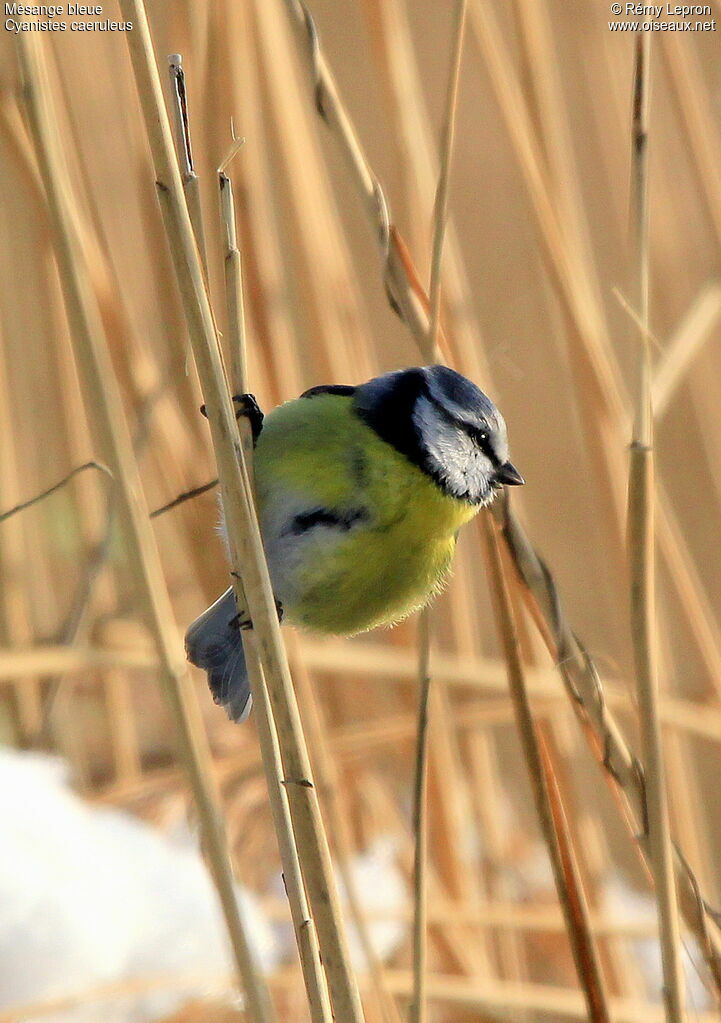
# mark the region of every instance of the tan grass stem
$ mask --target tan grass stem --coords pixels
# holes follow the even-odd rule
[[[505,498],[496,501],[492,512],[502,526],[503,536],[522,587],[522,595],[559,670],[571,702],[595,756],[605,768],[627,828],[634,836],[645,817],[645,783],[642,769],[628,747],[621,730],[607,704],[597,667],[567,620],[553,575],[539,556]],[[340,99],[309,12],[299,0],[284,0],[290,16],[304,31],[310,72],[321,116],[334,131],[353,174],[381,248],[385,280],[391,300],[423,350],[428,331],[428,301],[400,235],[393,225],[380,183],[372,174]],[[576,296],[563,245],[559,240],[555,222],[541,193],[545,194],[540,177],[534,171],[533,186],[538,188],[539,209],[548,213],[548,239],[558,263],[559,285],[571,322],[585,324],[591,345],[584,359],[584,371],[608,423],[623,421],[623,406],[613,379],[608,379],[606,358],[597,362],[595,317],[587,301]],[[710,915],[695,876],[684,859],[678,854],[675,861],[682,913],[704,954],[717,987],[721,991],[721,933]],[[508,76],[500,64],[496,34],[487,40],[495,74],[507,85]],[[527,147],[527,139],[519,132],[519,146]],[[612,503],[614,521],[618,520],[615,496]],[[646,848],[645,836],[641,836],[641,848]],[[480,17],[474,21],[482,29]],[[529,159],[531,169],[537,164]]]
[[[194,166],[185,75],[180,54],[173,54],[168,59],[176,135],[176,146],[187,207],[207,286],[207,258],[200,197],[200,182]],[[225,174],[219,174],[221,220],[225,229],[224,264],[230,341],[238,393],[246,391],[245,336],[243,313],[240,256],[235,239],[235,218],[230,181]],[[267,778],[274,823],[284,821],[277,805],[282,772],[279,768],[277,740],[273,743],[273,722],[263,721],[259,729],[264,767],[270,768]],[[262,1021],[274,1023],[276,1017],[266,985],[248,955],[245,967],[244,985],[252,990],[254,1003]],[[262,691],[260,718],[268,711],[267,693],[255,646],[248,634],[242,634],[243,647],[253,693]],[[239,426],[249,479],[252,484],[252,470],[248,460],[252,458],[252,439],[248,422],[244,419]],[[315,998],[315,989],[309,993],[309,1003],[314,1007],[323,1001]],[[307,950],[301,941],[298,946],[301,957]],[[284,852],[287,844],[279,838],[279,844]],[[246,603],[242,599],[237,606],[244,608]]]
[[[345,758],[339,758],[337,743],[330,744],[335,731],[330,728],[303,659],[297,653],[297,635],[289,645],[294,667],[294,678],[303,712],[303,718],[309,745],[313,752],[313,762],[328,829],[332,835],[337,865],[348,907],[348,914],[355,928],[371,981],[369,989],[367,1013],[370,1019],[376,1016],[387,1023],[401,1023],[402,1016],[395,1000],[384,986],[384,964],[375,947],[357,878],[353,869],[353,809],[349,801],[350,790],[339,770],[339,759],[345,766]],[[408,737],[413,736],[414,721],[408,715]],[[359,732],[368,731],[361,721]]]
[[[585,996],[590,1020],[596,1023],[610,1023],[611,1018],[596,947],[592,933],[588,909],[548,756],[541,748],[532,716],[514,613],[504,568],[497,526],[490,514],[483,512],[482,525],[485,534],[491,593],[501,642],[507,666],[509,690],[514,709],[517,729],[528,771],[536,812],[552,866],[557,894],[562,908],[576,968],[577,977]]]
[[[110,470],[101,463],[91,460],[76,467],[55,483],[45,490],[5,511],[0,513],[0,523],[25,510],[55,493],[74,479],[78,474],[90,469],[101,471],[112,478]]]
[[[316,930],[308,907],[286,791],[282,783],[283,770],[279,743],[264,675],[252,630],[243,630],[242,637],[246,664],[255,700],[254,711],[274,826],[280,851],[285,889],[288,897],[312,1023],[331,1023],[332,1014],[320,957]],[[246,337],[243,298],[242,259],[237,242],[236,217],[232,183],[223,168],[218,170],[219,203],[222,230],[228,341],[230,353],[231,382],[234,395],[248,393]],[[250,424],[246,416],[239,419],[239,429],[249,481],[252,485],[253,444]]]
[[[598,444],[607,450],[596,462],[598,474],[605,472],[604,465],[609,469],[608,486],[617,489],[627,467],[621,464],[620,440],[626,438],[625,409],[629,402],[611,342],[602,307],[596,299],[600,287],[589,279],[581,248],[568,251],[569,240],[552,202],[550,186],[545,182],[539,150],[513,74],[513,63],[490,7],[482,14],[477,0],[472,0],[471,22],[483,51],[499,105],[516,152],[536,218],[552,278],[570,293],[562,300],[569,316],[574,316],[570,353],[579,371],[576,387],[583,398],[584,415],[582,421],[587,434],[589,449],[595,452]],[[681,535],[669,503],[664,501],[665,508],[657,523],[659,548],[668,569],[681,612],[703,658],[710,691],[716,691],[718,678],[719,644],[712,650],[707,641],[710,635],[701,590],[692,582],[693,569],[676,539]],[[623,508],[618,504],[617,538],[613,540],[612,553],[623,551]],[[586,411],[601,408],[600,400],[609,413],[586,415]],[[602,399],[591,398],[594,388],[600,388]],[[599,509],[606,498],[605,486],[600,493]],[[564,148],[564,144],[554,148],[555,157]],[[586,371],[594,378],[585,382]],[[622,586],[627,586],[624,567]],[[531,9],[538,18],[536,6]]]
[[[651,392],[651,397],[654,423],[658,423],[665,413],[669,404],[677,392],[696,356],[712,336],[721,316],[721,285],[712,282],[701,291],[691,305],[675,333],[670,339],[654,370]]]
[[[438,972],[429,977],[429,996],[437,1005],[471,1014],[472,1018],[515,1019],[526,1013],[550,1018],[557,1022],[587,1023],[588,1017],[584,999],[580,993],[557,985],[460,977],[452,974]],[[39,1018],[105,999],[166,989],[181,988],[190,981],[199,982],[206,990],[222,992],[228,982],[228,974],[217,972],[180,973],[176,971],[163,974],[147,975],[120,982],[102,983],[66,996],[26,1003],[0,1012],[0,1023],[16,1023],[17,1019]],[[640,999],[616,997],[610,1000],[614,1023],[663,1023],[663,1014],[660,1008]],[[388,983],[394,995],[400,998],[407,997],[412,985],[410,971],[394,969],[387,971]],[[292,988],[294,977],[287,969],[277,975],[276,986],[282,993]],[[718,1013],[714,1011],[701,1011],[694,1016],[694,1023],[718,1023]],[[210,1007],[204,1004],[200,1009],[202,1019],[207,1019]]]
[[[187,681],[173,616],[144,502],[130,440],[100,318],[83,263],[73,215],[73,206],[59,159],[58,140],[51,126],[55,123],[50,112],[38,37],[29,32],[18,34],[18,50],[37,155],[45,187],[59,271],[78,366],[83,382],[89,417],[97,431],[98,443],[114,476],[120,522],[126,537],[128,554],[138,596],[157,648],[160,678],[176,727],[181,751],[196,802],[211,871],[223,912],[239,976],[244,982],[246,961],[249,952],[236,898],[224,830],[213,786],[209,754],[199,716],[199,711]],[[252,991],[246,991],[249,1013],[260,1023],[264,1017],[255,1012]]]
[[[412,938],[413,960],[413,989],[409,1012],[409,1023],[423,1023],[427,1016],[426,993],[427,959],[427,890],[428,834],[427,807],[429,703],[431,685],[430,660],[431,623],[428,609],[424,609],[419,617],[418,628],[418,670],[417,675],[419,698],[414,776],[412,826],[415,842],[413,880],[413,931]]]
[[[182,181],[189,213],[200,257],[207,280],[207,259],[205,237],[203,222],[199,178],[195,169],[190,128],[190,119],[185,74],[180,53],[168,56],[168,74],[170,79],[173,119],[175,133],[176,151],[179,157]]]
[[[414,984],[409,1016],[410,1023],[424,1023],[427,1017],[425,986],[427,967],[427,897],[426,874],[428,851],[427,786],[428,734],[429,723],[431,623],[431,612],[426,607],[421,613],[418,626],[419,663],[418,670],[419,694],[419,712],[415,767],[413,818],[415,841],[414,888],[413,965]],[[429,293],[430,297],[430,316],[425,357],[434,364],[440,358],[438,341],[440,325],[442,260],[448,212],[448,202],[466,9],[466,0],[457,0],[454,10],[451,59],[446,96],[440,151],[440,172],[434,207],[433,232]]]
[[[650,96],[650,32],[638,37],[635,43],[632,134],[632,218],[635,295],[640,321],[637,382],[633,436],[630,452],[628,507],[628,549],[629,553],[631,632],[634,655],[645,778],[646,816],[644,821],[656,891],[663,972],[663,993],[668,1023],[682,1023],[684,1016],[684,980],[681,963],[681,946],[658,698],[658,657],[656,632],[653,421],[651,403],[651,348],[649,334],[649,306],[648,115]]]
[[[125,18],[134,22],[134,31],[126,35],[154,162],[159,195],[208,416],[217,463],[227,527],[233,577],[244,585],[236,591],[236,599],[245,599],[251,617],[280,743],[284,778],[306,888],[316,924],[321,953],[336,1017],[350,1023],[361,1023],[363,1013],[347,947],[327,840],[325,835],[293,687],[283,647],[274,600],[243,457],[216,338],[213,319],[172,146],[170,128],[164,104],[143,0],[120,0]]]
[[[448,213],[451,168],[455,135],[456,115],[464,34],[466,18],[467,0],[455,0],[452,32],[452,50],[444,110],[444,117],[440,148],[440,172],[434,206],[433,234],[429,294],[430,303],[429,324],[429,342],[428,347],[432,361],[436,361],[441,305],[442,257]]]

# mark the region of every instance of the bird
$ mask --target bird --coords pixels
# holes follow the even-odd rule
[[[459,529],[492,501],[501,487],[521,485],[525,481],[509,459],[506,423],[493,401],[470,380],[445,365],[431,365],[388,372],[359,385],[319,385],[263,415],[251,394],[236,397],[240,413],[249,416],[254,438],[253,463],[259,521],[271,582],[281,618],[302,629],[348,637],[377,627],[393,625],[424,606],[441,591],[448,578]],[[185,640],[188,661],[207,672],[211,694],[234,722],[246,720],[252,704],[240,629],[253,626],[245,610],[237,607],[231,587],[188,627]]]

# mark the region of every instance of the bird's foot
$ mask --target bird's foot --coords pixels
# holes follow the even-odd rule
[[[237,613],[231,621],[231,626],[236,626],[241,630],[253,628],[253,623],[247,612],[242,614]],[[279,623],[282,623],[284,616],[284,609],[280,600],[274,597],[274,601]],[[240,579],[240,575],[236,572],[231,570],[230,574],[233,578]]]
[[[264,415],[254,395],[250,393],[246,393],[238,395],[234,395],[232,399],[234,404],[236,421],[242,416],[247,417],[250,423],[253,441],[254,446],[262,430]],[[200,413],[207,418],[207,413],[206,404],[200,406]]]
[[[263,425],[264,415],[254,395],[250,393],[238,395],[234,395],[232,399],[234,404],[235,409],[236,421],[242,416],[245,416],[249,421],[251,428],[253,443],[255,445],[262,430]]]

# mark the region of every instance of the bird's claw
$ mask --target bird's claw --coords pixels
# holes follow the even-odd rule
[[[235,408],[236,421],[242,416],[245,416],[249,421],[251,428],[253,442],[254,446],[262,430],[264,415],[254,395],[250,393],[239,394],[232,397]]]
[[[234,395],[232,399],[235,409],[235,416],[238,421],[242,415],[247,417],[250,423],[253,441],[254,446],[262,430],[264,415],[254,395],[250,393],[246,393],[238,395]],[[207,418],[207,409],[205,404],[200,406],[200,411],[203,416]]]
[[[241,615],[241,613],[237,613],[231,621],[231,626],[239,628],[241,630],[253,629],[253,622],[247,612]],[[274,598],[275,607],[278,618],[278,622],[282,623],[284,616],[284,609],[280,600]],[[235,578],[240,578],[239,574],[231,570],[231,576]]]

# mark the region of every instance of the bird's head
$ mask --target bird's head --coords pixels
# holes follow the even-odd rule
[[[449,367],[436,365],[392,372],[373,379],[355,389],[353,401],[356,412],[384,440],[392,445],[432,478],[447,495],[472,504],[488,505],[501,485],[521,485],[524,480],[509,460],[506,425],[502,416],[492,401],[473,383]]]

